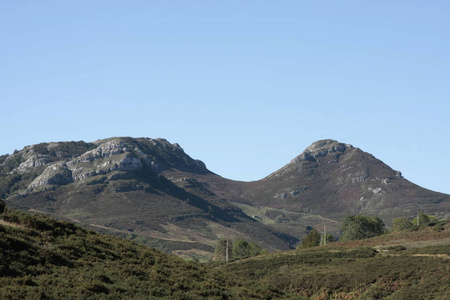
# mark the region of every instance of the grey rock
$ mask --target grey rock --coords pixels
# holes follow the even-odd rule
[[[42,174],[35,178],[28,188],[32,188],[44,185],[64,185],[73,182],[72,173],[68,168],[66,163],[62,162],[57,162],[59,163],[54,163],[47,167]]]
[[[30,170],[31,169],[47,165],[53,162],[50,157],[51,156],[45,155],[34,155],[30,157],[25,161],[26,162],[21,163],[17,169],[16,169],[18,173],[24,173]]]
[[[298,156],[291,161],[291,163],[297,163],[303,161],[307,161],[316,162],[316,158],[320,157],[324,157],[331,153],[335,153],[344,152],[348,149],[353,148],[352,145],[340,143],[336,141],[332,140],[321,140],[312,144],[308,147]]]
[[[125,145],[122,141],[112,140],[107,142],[100,144],[100,146],[83,154],[77,158],[67,163],[69,166],[74,165],[81,162],[89,162],[99,158],[106,158],[115,155],[124,153],[127,149]]]

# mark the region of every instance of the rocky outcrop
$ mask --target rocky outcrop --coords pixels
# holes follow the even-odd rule
[[[34,155],[30,157],[25,161],[26,162],[21,163],[17,169],[17,172],[22,173],[24,173],[32,169],[48,165],[48,164],[52,163],[52,160],[49,155]]]
[[[124,143],[118,140],[112,140],[101,144],[96,148],[85,153],[69,162],[68,163],[69,166],[75,165],[82,162],[90,162],[96,160],[96,159],[107,158],[111,156],[121,154],[129,150]]]
[[[44,172],[33,181],[28,188],[34,188],[43,185],[62,185],[77,181],[81,181],[93,176],[109,173],[116,170],[131,171],[141,169],[143,165],[140,159],[132,155],[124,143],[120,141],[111,141],[100,145],[95,149],[87,152],[76,158],[65,163],[55,163],[47,167]]]
[[[77,164],[70,164],[69,167],[72,172],[73,181],[79,181],[84,180],[90,177],[102,174],[107,174],[113,171],[119,170],[126,171],[130,171],[142,169],[143,167],[141,160],[135,157],[128,153],[121,153],[121,154],[110,156],[106,159],[98,159],[91,162],[93,163],[87,164],[81,162]]]
[[[46,168],[42,174],[35,178],[29,186],[29,188],[33,188],[44,185],[64,185],[73,182],[72,173],[65,162],[59,162],[53,164]]]
[[[25,172],[31,168],[46,166],[48,167],[29,185],[30,189],[43,185],[62,185],[74,182],[82,181],[94,176],[106,174],[116,171],[133,171],[142,169],[148,167],[156,171],[173,168],[178,169],[191,169],[207,171],[206,166],[200,161],[194,160],[188,156],[178,144],[172,144],[163,139],[151,139],[143,138],[139,139],[125,138],[113,138],[105,140],[100,140],[94,143],[99,145],[94,149],[88,151],[76,157],[63,162],[53,162],[49,155],[34,155],[30,157],[17,168],[17,172]]]
[[[291,164],[295,164],[302,161],[306,161],[315,162],[317,157],[324,157],[329,154],[338,152],[343,153],[348,149],[352,149],[353,147],[352,145],[340,143],[334,140],[329,139],[327,140],[322,140],[315,142],[308,147],[298,156],[291,161]]]

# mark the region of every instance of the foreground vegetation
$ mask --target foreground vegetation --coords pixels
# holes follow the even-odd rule
[[[92,231],[88,231],[70,223],[56,221],[43,216],[33,216],[8,209],[0,217],[0,299],[149,299],[153,298],[174,299],[219,299],[242,298],[250,299],[266,297],[275,294],[265,289],[254,290],[238,287],[235,278],[226,278],[219,272],[212,272],[208,266],[185,261],[177,257],[164,254],[158,251],[126,240],[98,234]]]
[[[443,224],[439,230],[429,227],[416,231],[402,231],[364,240],[336,243],[326,246],[265,254],[228,263],[220,262],[201,264],[186,261],[129,241],[88,231],[70,223],[57,221],[43,216],[27,214],[7,209],[0,216],[0,299],[226,299],[447,299],[450,288],[450,224]]]

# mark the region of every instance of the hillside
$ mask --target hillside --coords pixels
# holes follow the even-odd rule
[[[244,286],[253,286],[256,282],[260,286],[265,286],[276,291],[283,291],[284,295],[279,298],[294,299],[437,299],[443,300],[448,298],[450,294],[450,227],[448,223],[443,232],[437,232],[432,228],[428,228],[415,232],[403,232],[351,243],[333,243],[327,246],[264,255],[220,266],[219,270],[231,276],[242,278]]]
[[[372,155],[350,145],[331,140],[322,140],[314,143],[287,165],[263,179],[250,185],[240,196],[250,203],[321,215],[335,219],[341,219],[347,215],[356,214],[377,215],[385,219],[390,219],[400,214],[406,217],[414,217],[418,210],[425,210],[444,218],[450,216],[450,196],[445,194],[430,191],[413,184],[404,178],[400,172],[394,170]]]
[[[189,262],[130,241],[96,233],[67,222],[56,221],[44,216],[26,214],[15,210],[8,209],[0,215],[0,299],[216,299],[419,299],[447,299],[450,288],[450,224],[437,228],[430,227],[417,231],[401,232],[356,242],[336,243],[321,247],[272,253],[229,263],[214,263],[202,264]]]
[[[302,239],[310,228],[327,224],[327,230],[335,236],[339,236],[340,223],[345,216],[359,214],[377,216],[388,224],[396,217],[413,217],[420,211],[445,219],[450,218],[450,195],[430,191],[416,185],[372,155],[350,145],[331,140],[316,141],[285,166],[259,181],[243,182],[229,180],[211,172],[201,161],[192,159],[180,146],[161,139],[118,137],[88,143],[82,142],[45,143],[29,146],[12,154],[0,156],[0,194],[12,208],[43,213],[78,223],[90,229],[129,238],[183,257],[211,258],[217,240],[223,238],[243,238],[257,243],[270,251],[291,249]]]
[[[189,157],[178,144],[172,144],[163,139],[131,138],[111,138],[90,143],[74,142],[45,143],[26,147],[10,156],[3,156],[0,162],[0,185],[3,196],[7,196],[7,204],[20,209],[50,214],[64,219],[82,224],[98,231],[131,238],[151,246],[182,256],[196,256],[211,259],[217,239],[225,237],[252,240],[271,250],[289,250],[289,242],[297,240],[288,235],[276,232],[267,226],[251,218],[223,198],[216,195],[195,180],[193,176],[219,177],[208,170],[202,162]],[[184,175],[175,177],[169,174]]]
[[[224,277],[221,273],[212,272],[207,266],[188,262],[181,259],[129,241],[89,231],[70,223],[57,221],[43,216],[34,216],[16,211],[10,210],[0,215],[0,299],[164,299],[258,299],[274,293],[266,289],[255,289],[239,287],[237,279]]]
[[[277,230],[288,232],[299,238],[303,235],[307,226],[320,227],[324,223],[335,236],[339,234],[340,221],[347,215],[366,215],[377,216],[390,225],[392,218],[403,217],[413,218],[420,211],[435,215],[440,218],[446,219],[450,218],[450,195],[440,193],[427,190],[410,182],[402,176],[400,172],[394,170],[372,155],[350,145],[331,140],[323,140],[314,143],[284,167],[261,180],[249,183],[240,188],[241,192],[233,203],[241,208],[246,213],[259,216],[262,222]]]

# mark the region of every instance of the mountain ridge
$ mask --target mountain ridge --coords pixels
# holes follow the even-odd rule
[[[449,217],[450,195],[425,190],[411,183],[402,177],[400,172],[394,170],[372,155],[350,145],[333,140],[321,140],[313,143],[283,167],[260,180],[249,182],[236,181],[224,178],[210,171],[202,161],[193,159],[176,143],[171,143],[164,139],[114,137],[91,142],[56,142],[31,145],[10,155],[0,156],[0,197],[6,197],[8,205],[25,210],[34,210],[77,221],[83,224],[137,239],[170,252],[181,251],[190,256],[194,251],[191,246],[202,252],[212,253],[215,242],[221,238],[243,238],[255,241],[269,250],[285,250],[294,246],[306,233],[309,228],[328,223],[330,232],[339,236],[339,223],[345,215],[354,214],[378,215],[389,223],[394,217],[411,217],[420,209],[440,217]]]

